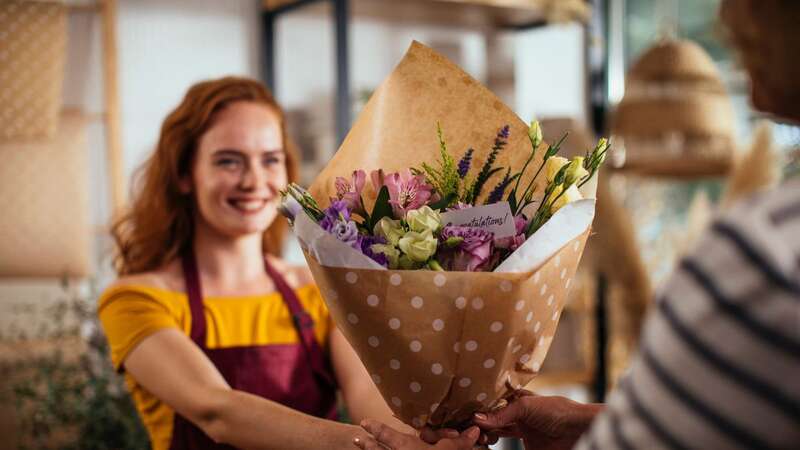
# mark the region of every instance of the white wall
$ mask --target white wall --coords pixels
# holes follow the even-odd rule
[[[517,90],[517,100],[516,111],[523,120],[529,121],[533,118],[558,117],[572,117],[586,123],[586,94],[583,31],[579,25],[566,25],[552,26],[519,34],[517,38],[515,64],[515,75]]]
[[[258,3],[253,0],[224,1],[212,0],[131,0],[119,2],[118,27],[119,38],[120,96],[122,108],[122,127],[126,174],[130,173],[152,151],[163,119],[180,101],[188,87],[201,80],[229,75],[259,76],[259,26]]]

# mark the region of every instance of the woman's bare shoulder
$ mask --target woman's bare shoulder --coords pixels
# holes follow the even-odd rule
[[[108,289],[120,288],[134,286],[140,286],[165,290],[180,292],[184,290],[184,283],[182,273],[180,266],[176,261],[154,270],[120,277],[111,284]]]
[[[296,289],[315,283],[308,266],[294,265],[289,263],[282,259],[273,257],[269,257],[269,262],[282,274],[283,274],[290,286]]]

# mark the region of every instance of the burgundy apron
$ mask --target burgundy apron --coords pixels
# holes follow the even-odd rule
[[[314,336],[314,321],[303,308],[296,295],[280,274],[264,258],[266,271],[292,315],[294,326],[300,337],[298,344],[282,344],[209,349],[206,345],[206,324],[200,280],[194,253],[190,250],[182,258],[183,270],[190,308],[191,320],[191,339],[201,348],[227,381],[231,388],[263,397],[308,414],[335,420],[337,416],[336,405],[336,386],[330,363]],[[170,450],[231,449],[228,445],[215,444],[202,430],[175,412]],[[271,326],[266,322],[261,326]]]

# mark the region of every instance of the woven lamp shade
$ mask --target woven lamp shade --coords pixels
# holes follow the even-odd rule
[[[685,177],[720,176],[727,174],[732,166],[734,158],[734,111],[719,74],[709,55],[697,44],[684,40],[664,40],[645,52],[629,71],[626,83],[626,92],[616,111],[612,127],[614,142],[616,165],[642,174]]]

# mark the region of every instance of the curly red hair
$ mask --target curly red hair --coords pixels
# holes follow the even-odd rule
[[[198,140],[211,126],[215,114],[233,102],[248,101],[263,104],[275,111],[279,118],[286,156],[287,173],[289,182],[297,181],[298,159],[286,136],[285,116],[270,92],[259,81],[238,77],[226,77],[197,83],[190,88],[181,102],[164,120],[157,145],[153,154],[137,171],[137,188],[128,211],[114,222],[111,232],[117,246],[114,265],[118,275],[134,274],[153,270],[170,262],[191,245],[194,231],[192,197],[180,191],[180,180],[189,173]],[[287,226],[286,220],[279,216],[264,232],[263,245],[265,252],[279,256]]]

